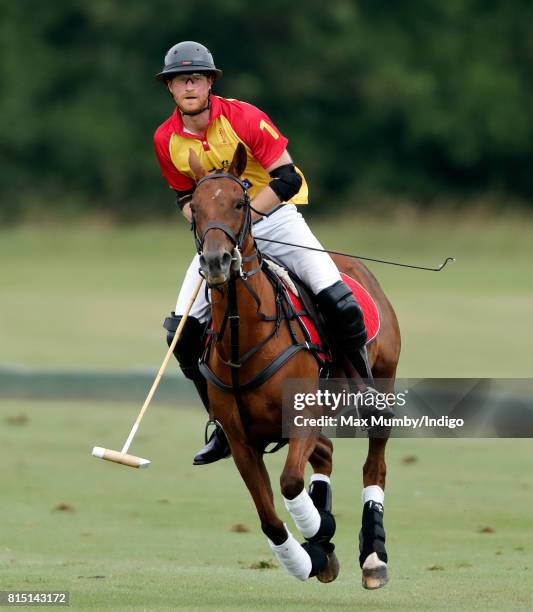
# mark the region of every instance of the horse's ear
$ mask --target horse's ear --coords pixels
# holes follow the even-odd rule
[[[198,156],[192,148],[189,151],[189,159],[188,157],[189,166],[193,173],[197,181],[207,174],[207,172],[203,166]]]
[[[228,172],[240,178],[246,167],[247,163],[247,154],[246,149],[243,143],[239,142],[235,152],[230,166]]]

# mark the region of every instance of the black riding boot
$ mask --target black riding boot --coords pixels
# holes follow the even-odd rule
[[[316,297],[320,311],[324,317],[329,332],[333,338],[336,347],[350,362],[363,379],[372,379],[366,348],[367,335],[362,312],[349,287],[341,280],[321,291]]]
[[[185,377],[191,380],[195,386],[207,412],[209,412],[207,386],[207,382],[200,372],[198,366],[198,361],[202,352],[202,338],[205,326],[195,318],[189,316],[174,350],[174,354]],[[224,432],[217,422],[215,428],[205,446],[194,456],[193,465],[201,465],[211,463],[230,456],[231,452]],[[181,317],[172,312],[170,317],[166,318],[163,325],[167,332],[167,345],[171,344],[180,321]]]

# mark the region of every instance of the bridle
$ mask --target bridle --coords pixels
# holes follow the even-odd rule
[[[304,328],[296,313],[279,278],[264,265],[260,252],[254,242],[254,249],[250,255],[242,256],[241,252],[252,225],[251,211],[261,214],[252,207],[246,184],[234,175],[220,170],[201,178],[197,183],[197,188],[205,181],[223,178],[231,180],[239,185],[243,192],[243,218],[241,226],[237,234],[223,222],[217,221],[209,222],[200,234],[193,215],[191,228],[193,232],[198,255],[202,255],[206,234],[212,230],[221,230],[233,244],[231,271],[227,282],[227,305],[219,331],[212,328],[206,331],[208,339],[198,365],[201,373],[207,380],[221,391],[233,394],[243,425],[247,423],[247,414],[242,395],[245,391],[257,388],[271,377],[295,355],[302,350],[310,350],[322,366],[318,354],[322,349],[308,339],[303,342],[299,341],[292,323],[295,319],[305,335]],[[256,315],[259,321],[272,323],[272,330],[262,340],[245,352],[241,353],[239,328],[240,324],[239,306],[237,296],[237,283],[241,284],[250,295],[257,305]],[[283,321],[285,322],[292,342],[272,359],[269,363],[247,381],[241,381],[240,371],[242,367],[277,335]],[[267,315],[261,311],[261,298],[246,279],[262,270],[268,276],[274,289],[275,299],[275,314]],[[211,346],[214,346],[218,360],[231,370],[231,384],[225,384],[208,365]],[[229,342],[230,354],[228,359],[224,359],[216,350],[216,345],[223,341],[228,326],[230,335]],[[257,267],[245,272],[242,268],[243,263],[252,261],[257,259]],[[284,445],[283,441],[276,445],[272,452]],[[206,298],[209,290],[206,285]]]
[[[202,255],[205,239],[208,232],[215,229],[222,231],[229,239],[233,243],[234,249],[233,248],[231,271],[238,274],[243,280],[260,271],[261,261],[259,252],[256,247],[250,256],[243,257],[241,253],[243,248],[244,242],[251,229],[252,223],[252,219],[251,215],[252,211],[260,213],[253,208],[249,194],[246,185],[236,176],[230,173],[219,171],[202,177],[197,183],[196,188],[208,180],[223,179],[229,179],[238,184],[241,188],[243,192],[243,209],[244,213],[242,223],[237,235],[234,232],[229,226],[222,222],[218,221],[213,221],[208,223],[199,236],[197,225],[193,214],[191,226],[194,236],[196,248],[198,255]],[[254,260],[257,257],[259,261],[258,267],[246,272],[242,268],[243,263]]]

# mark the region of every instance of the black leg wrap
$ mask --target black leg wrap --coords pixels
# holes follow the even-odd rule
[[[387,563],[388,559],[385,547],[385,533],[383,523],[383,506],[376,502],[370,500],[363,506],[362,523],[362,528],[359,535],[359,550],[360,552],[359,561],[361,569],[364,562],[369,555],[375,552],[380,560]]]
[[[301,545],[311,558],[312,566],[310,577],[314,577],[315,576],[326,568],[327,564],[327,553],[325,548],[322,544],[315,542],[305,542]]]
[[[315,507],[319,510],[331,512],[332,506],[332,494],[330,484],[324,481],[316,480],[309,485],[309,495]]]
[[[319,512],[321,519],[320,527],[317,533],[312,538],[305,538],[310,542],[327,542],[333,538],[336,528],[336,524],[334,516],[331,512],[332,506],[332,494],[330,485],[326,482],[317,480],[311,483],[309,489],[309,494],[314,505]]]
[[[310,538],[306,538],[307,541],[312,542],[318,542],[322,543],[329,542],[333,537],[335,533],[336,529],[336,522],[334,516],[331,512],[327,511],[319,510],[321,521],[320,526],[318,532],[314,536]]]

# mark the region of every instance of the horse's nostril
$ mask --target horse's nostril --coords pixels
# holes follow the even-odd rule
[[[222,264],[225,265],[229,265],[231,262],[232,257],[230,253],[227,251],[225,251],[222,256]]]
[[[206,263],[206,260],[204,254],[200,255],[199,262],[201,267],[205,267]]]

